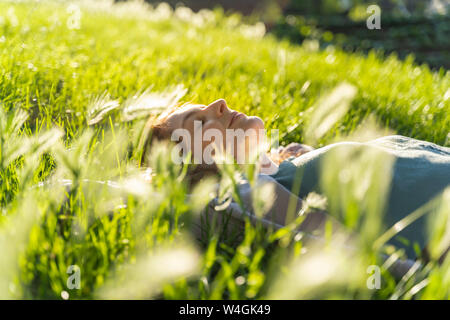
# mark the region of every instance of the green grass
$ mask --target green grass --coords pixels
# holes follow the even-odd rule
[[[19,3],[0,2],[0,139],[0,246],[3,257],[0,263],[0,298],[60,298],[64,290],[71,298],[126,297],[194,298],[262,298],[282,296],[305,298],[449,298],[449,259],[440,267],[435,261],[401,281],[396,281],[384,270],[382,290],[368,290],[366,286],[366,267],[380,262],[374,252],[363,251],[355,258],[341,261],[323,253],[304,254],[302,241],[283,229],[277,233],[247,224],[242,239],[238,241],[219,233],[210,233],[201,244],[191,238],[187,226],[206,202],[211,186],[207,181],[195,190],[192,198],[187,198],[188,189],[177,167],[168,163],[165,149],[152,153],[153,180],[150,186],[138,179],[136,137],[143,119],[121,123],[118,111],[111,112],[104,122],[88,128],[88,113],[97,97],[116,101],[120,107],[132,104],[132,97],[165,90],[181,84],[188,90],[184,99],[206,104],[223,97],[231,108],[262,117],[267,127],[279,129],[283,143],[304,141],[304,132],[319,97],[344,81],[358,89],[348,113],[316,142],[317,147],[358,131],[362,122],[374,114],[379,126],[391,132],[450,146],[450,75],[443,71],[437,73],[408,59],[402,62],[392,56],[384,59],[371,52],[368,56],[345,53],[339,50],[318,51],[312,46],[299,46],[267,36],[261,39],[260,29],[243,25],[238,16],[225,17],[220,11],[205,13],[203,23],[193,16],[165,16],[138,6],[81,6],[80,29],[68,29],[67,22],[74,13],[68,12],[68,5],[57,2],[29,2]],[[325,282],[312,282],[302,288],[301,281],[288,281],[289,289],[279,286],[287,279],[277,279],[283,272],[307,262],[312,257],[343,267],[350,262],[358,277],[350,278],[331,272]],[[67,289],[67,267],[76,264],[81,268],[81,289]],[[114,192],[105,185],[86,183],[86,179],[118,181],[125,188]],[[64,188],[54,181],[61,178],[73,180],[73,184]],[[45,188],[36,188],[36,183],[49,181]],[[298,277],[315,277],[303,271]],[[447,213],[446,201],[442,204],[441,212]],[[226,173],[221,183],[226,190]],[[426,287],[416,292],[417,283]],[[163,271],[160,266],[172,262]]]

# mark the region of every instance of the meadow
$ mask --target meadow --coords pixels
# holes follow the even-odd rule
[[[81,1],[68,3],[63,1],[1,1],[0,6],[0,228],[0,298],[53,299],[132,298],[193,299],[265,299],[269,298],[362,299],[448,299],[450,294],[450,256],[440,265],[437,260],[439,251],[449,240],[450,191],[435,201],[437,222],[429,227],[432,238],[431,260],[424,265],[416,264],[402,279],[395,279],[386,268],[403,254],[394,247],[372,247],[381,236],[380,213],[366,208],[382,197],[384,178],[362,158],[352,169],[355,173],[348,188],[340,190],[335,187],[339,178],[330,171],[327,176],[330,187],[326,196],[331,201],[340,196],[339,208],[349,208],[361,223],[350,226],[363,235],[358,253],[348,258],[330,243],[327,250],[310,250],[304,247],[302,238],[292,233],[292,225],[275,231],[247,222],[240,240],[222,230],[205,233],[198,242],[188,228],[213,197],[213,184],[220,183],[221,199],[237,198],[235,177],[241,173],[254,182],[254,166],[242,173],[234,167],[224,168],[219,181],[204,180],[191,191],[185,180],[186,170],[168,162],[169,146],[156,147],[151,156],[152,182],[145,182],[137,164],[140,157],[139,137],[147,117],[179,101],[195,101],[204,105],[223,97],[231,108],[261,117],[269,128],[279,129],[281,143],[302,142],[318,147],[346,137],[360,138],[375,134],[396,133],[450,147],[450,75],[447,70],[431,71],[428,66],[415,64],[413,55],[401,62],[393,55],[385,58],[372,51],[366,55],[346,53],[332,46],[320,51],[314,40],[297,45],[265,33],[264,24],[249,25],[238,15],[225,16],[221,10],[203,10],[195,14],[183,6],[174,11],[164,4],[154,8],[138,2],[112,4],[108,1]],[[368,287],[368,266],[380,265],[382,280],[379,290]],[[361,170],[372,172],[366,177],[376,188],[369,188],[362,198],[355,195],[362,178]],[[316,134],[314,130],[324,119],[329,120],[327,130]],[[306,201],[308,208],[324,203],[314,195]],[[380,251],[390,256],[386,262],[379,260]],[[80,270],[79,279],[69,277]],[[334,161],[348,161],[344,156]],[[335,213],[345,215],[345,209]]]

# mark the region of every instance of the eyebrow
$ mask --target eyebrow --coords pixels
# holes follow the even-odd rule
[[[186,120],[190,117],[197,111],[199,111],[195,109],[190,111],[184,116],[184,117],[182,121],[182,127],[184,127]]]

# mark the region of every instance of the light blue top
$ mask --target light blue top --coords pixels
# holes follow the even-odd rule
[[[271,176],[289,190],[292,190],[294,179],[299,173],[302,178],[298,196],[302,198],[312,191],[321,193],[320,180],[320,168],[323,157],[331,150],[342,148],[371,148],[375,147],[387,156],[394,156],[394,162],[392,173],[391,187],[383,221],[385,230],[433,198],[450,185],[450,148],[443,147],[435,144],[397,135],[380,138],[363,143],[353,142],[341,142],[329,145],[306,153],[297,158],[287,160],[281,163],[278,172]],[[418,243],[423,249],[427,243],[426,216],[423,216],[397,234],[411,243]],[[394,238],[389,243],[405,248],[407,255],[412,259],[415,255],[413,247]],[[343,169],[336,166],[335,170]]]

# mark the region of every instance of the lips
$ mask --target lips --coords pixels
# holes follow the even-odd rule
[[[229,124],[229,128],[231,126],[240,115],[242,115],[242,113],[235,111],[233,113],[232,111],[231,119]]]

